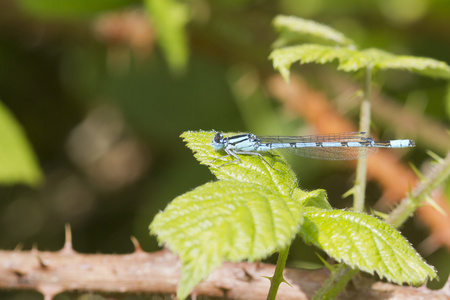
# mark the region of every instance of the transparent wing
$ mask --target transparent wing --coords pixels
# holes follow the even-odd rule
[[[377,152],[379,148],[371,147],[359,147],[361,148],[353,147],[338,147],[316,148],[306,147],[304,148],[286,148],[282,149],[292,153],[304,157],[316,159],[327,160],[352,160],[360,158],[360,157],[369,156]]]
[[[258,136],[258,139],[263,143],[280,143],[289,142],[287,143],[296,142],[306,143],[309,142],[366,142],[371,139],[369,135],[365,132],[346,132],[344,133],[339,133],[316,135],[294,136]]]
[[[351,160],[366,156],[372,155],[378,151],[378,148],[374,147],[350,147],[346,146],[332,147],[324,147],[317,146],[313,147],[299,147],[295,148],[289,147],[282,149],[300,156],[316,159],[329,160]],[[347,133],[341,133],[320,135],[298,136],[268,136],[258,137],[262,143],[312,143],[333,142],[347,143],[348,142],[356,142],[365,144],[372,139],[364,132],[349,132]]]

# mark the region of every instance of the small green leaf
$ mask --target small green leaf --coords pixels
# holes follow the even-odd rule
[[[219,179],[224,180],[236,180],[242,182],[250,182],[264,186],[279,191],[282,195],[291,196],[297,186],[297,179],[294,172],[289,166],[284,158],[279,154],[262,153],[264,158],[273,168],[271,167],[258,156],[250,155],[239,155],[241,162],[237,162],[224,165],[226,163],[235,160],[233,157],[225,157],[226,153],[223,151],[218,152],[211,146],[211,142],[216,132],[212,131],[207,132],[205,131],[201,132],[187,131],[181,135],[189,148],[195,152],[194,156],[202,164],[209,166],[214,175]],[[225,133],[224,136],[230,136],[238,133]]]
[[[152,20],[158,35],[158,39],[164,52],[166,58],[172,70],[177,73],[182,72],[186,66],[188,59],[188,46],[186,32],[184,27],[187,23],[189,18],[188,9],[186,5],[175,0],[145,0],[146,8],[148,13]]]
[[[308,42],[312,42],[320,44],[347,46],[354,45],[353,41],[340,32],[330,27],[313,21],[291,16],[280,15],[275,18],[273,22],[275,28],[281,32],[281,36],[275,43],[276,47],[284,46],[302,40]]]
[[[296,189],[295,192],[294,197],[298,199],[302,204],[305,207],[311,206],[319,208],[326,210],[331,210],[332,208],[328,201],[327,200],[327,195],[325,190],[320,189],[309,192],[303,191],[299,189]]]
[[[0,183],[6,184],[21,183],[25,183],[31,185],[37,185],[42,179],[42,174],[30,145],[29,144],[21,127],[6,107],[0,102],[0,125],[1,133],[0,146]]]
[[[396,55],[379,49],[370,48],[360,52],[372,61],[375,69],[382,70],[392,69],[393,70],[403,70],[434,78],[450,79],[450,66],[443,62],[428,58],[398,55]]]
[[[293,43],[301,43],[300,37],[307,37],[307,43],[293,46],[275,49],[269,57],[273,62],[274,68],[280,72],[286,81],[289,81],[290,67],[295,61],[301,64],[310,63],[326,64],[337,60],[338,64],[337,69],[346,72],[354,72],[360,70],[369,66],[373,67],[373,71],[390,69],[397,70],[404,70],[434,78],[450,79],[450,66],[443,62],[428,58],[396,55],[379,49],[371,48],[361,51],[357,50],[352,41],[340,33],[327,26],[310,21],[294,17],[283,16],[279,16],[274,19],[275,27],[281,31],[281,38],[274,44],[278,47]]]
[[[150,227],[152,234],[158,235],[158,240],[179,255],[183,268],[178,293],[180,299],[185,298],[192,289],[196,285],[225,260],[234,261],[247,260],[259,260],[290,244],[298,230],[302,220],[301,206],[298,201],[258,184],[240,182],[233,180],[221,180],[206,184],[173,200],[164,211],[156,216]]]
[[[273,65],[283,76],[286,81],[290,73],[289,69],[293,63],[298,61],[302,64],[309,63],[317,63],[322,64],[329,63],[335,60],[339,61],[337,69],[346,72],[353,72],[365,68],[370,65],[376,70],[383,70],[390,69],[405,70],[430,77],[446,79],[450,79],[450,66],[443,62],[427,58],[422,58],[407,56],[397,56],[388,52],[376,49],[369,49],[361,51],[347,48],[326,46],[314,44],[305,44],[298,46],[294,46],[277,49],[272,52],[269,58],[273,60]]]
[[[338,60],[338,70],[349,72],[353,72],[366,67],[371,62],[367,56],[356,50],[348,48],[327,46],[312,44],[305,44],[298,46],[294,46],[277,49],[270,54],[269,58],[273,60],[273,65],[282,75],[287,82],[288,80],[290,72],[289,70],[291,65],[295,62],[300,62],[301,64],[310,63],[317,63],[322,64],[329,63],[335,60]]]
[[[376,63],[376,67],[380,69],[392,69],[403,70],[434,78],[439,79],[450,79],[450,66],[443,62],[428,58],[417,57],[407,56],[396,56],[391,59],[387,59]]]
[[[360,213],[337,210],[325,210],[314,207],[304,207],[304,222],[301,228],[300,233],[304,240],[322,249],[329,255],[338,261],[360,269],[372,274],[376,272],[379,276],[398,284],[406,283],[416,285],[421,285],[429,278],[437,278],[436,270],[427,264],[398,231],[391,226],[374,217]]]

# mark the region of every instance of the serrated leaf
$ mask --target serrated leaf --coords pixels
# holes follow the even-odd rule
[[[248,155],[239,155],[242,161],[222,166],[222,165],[235,159],[231,157],[226,157],[225,151],[216,152],[211,146],[211,142],[216,132],[212,131],[194,132],[196,131],[186,131],[181,136],[189,148],[194,151],[194,155],[200,163],[209,166],[211,171],[218,179],[225,180],[236,180],[242,182],[249,182],[262,185],[274,190],[278,190],[282,195],[291,196],[294,190],[297,186],[297,179],[294,172],[289,166],[284,158],[278,153],[276,154],[262,153],[265,160],[274,167],[271,167],[258,156]],[[224,136],[230,136],[238,133],[225,133]]]
[[[280,15],[274,19],[273,24],[276,29],[281,32],[280,38],[276,41],[274,46],[277,47],[288,45],[301,40],[309,42],[313,42],[321,44],[347,46],[354,45],[354,42],[342,33],[330,27],[313,21],[291,16]]]
[[[329,63],[335,60],[338,60],[338,70],[349,72],[353,72],[366,67],[370,62],[367,56],[356,50],[348,48],[336,47],[313,44],[303,44],[305,45],[287,47],[274,50],[268,58],[272,59],[274,68],[280,72],[287,82],[290,74],[290,66],[295,62],[300,62],[301,64],[310,63],[317,63],[322,64]]]
[[[392,69],[403,70],[415,73],[434,78],[441,79],[450,79],[450,66],[443,62],[428,58],[415,57],[409,56],[397,56],[391,59],[377,62],[376,66],[380,69]]]
[[[32,150],[21,127],[6,107],[0,102],[0,128],[1,132],[0,145],[0,183],[4,184],[23,183],[34,185],[38,184],[42,179],[42,174]]]
[[[346,72],[354,72],[365,68],[371,66],[374,71],[391,69],[394,70],[403,70],[434,78],[450,79],[450,66],[443,62],[428,58],[415,57],[409,56],[398,56],[388,52],[372,48],[361,51],[352,48],[314,44],[301,44],[303,45],[287,47],[276,49],[271,53],[269,57],[273,62],[273,67],[280,72],[286,81],[288,81],[291,65],[297,61],[301,64],[310,63],[314,63],[323,64],[332,62],[336,60],[338,64],[337,69]]]
[[[307,192],[297,189],[295,175],[281,156],[269,154],[263,157],[278,170],[275,170],[260,158],[249,155],[239,155],[243,161],[219,167],[227,160],[218,160],[225,155],[213,149],[211,145],[212,138],[216,132],[195,132],[189,131],[181,135],[200,163],[208,166],[220,181],[206,184],[173,200],[164,211],[157,215],[150,226],[151,233],[157,235],[159,242],[163,243],[179,256],[182,263],[182,275],[177,294],[180,299],[184,299],[197,284],[224,261],[259,260],[287,246],[295,236],[302,222],[302,203],[308,203],[310,198],[315,198],[311,202],[323,203],[327,195],[321,190]],[[229,132],[225,136],[234,134]]]
[[[390,69],[395,70],[402,70],[411,72],[434,78],[450,79],[450,66],[444,62],[428,58],[401,55],[397,55],[378,49],[370,48],[362,51],[363,55],[368,56],[373,63],[375,69],[384,70]]]
[[[158,35],[158,40],[164,52],[166,58],[172,70],[177,73],[182,72],[186,66],[188,59],[188,46],[185,28],[189,18],[188,9],[186,5],[175,0],[145,0],[146,8],[148,13],[151,18]]]
[[[314,207],[304,207],[304,222],[301,228],[300,233],[304,240],[322,249],[329,255],[338,261],[360,269],[372,274],[376,272],[379,276],[398,284],[406,283],[416,285],[421,285],[429,278],[437,278],[436,270],[427,264],[400,233],[391,226],[374,217],[360,213],[337,210],[325,210]]]
[[[165,243],[173,252],[178,254],[183,265],[181,279],[178,292],[179,299],[185,298],[192,289],[196,285],[225,260],[234,261],[247,260],[259,260],[290,244],[298,230],[302,220],[301,207],[298,200],[281,194],[262,185],[231,180],[222,180],[206,184],[173,200],[164,211],[156,216],[150,227],[152,234],[158,235],[158,240]]]

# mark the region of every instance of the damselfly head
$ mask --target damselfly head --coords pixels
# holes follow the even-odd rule
[[[218,151],[224,148],[224,143],[223,134],[219,132],[215,134],[211,143],[211,146],[217,151]]]

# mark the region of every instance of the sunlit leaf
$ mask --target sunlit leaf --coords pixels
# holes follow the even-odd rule
[[[307,243],[311,243],[322,249],[329,255],[338,261],[342,262],[372,274],[376,272],[380,277],[384,277],[388,280],[400,284],[405,283],[415,285],[421,285],[429,278],[437,278],[436,270],[427,264],[400,233],[393,227],[374,217],[360,213],[338,210],[329,210],[312,207],[304,207],[304,222],[301,228],[300,234]]]
[[[327,210],[332,209],[331,205],[330,204],[327,200],[326,190],[317,190],[310,192],[306,192],[299,189],[296,189],[296,195],[293,197],[297,197],[300,201],[304,207],[306,207],[310,206]],[[304,196],[308,195],[308,197]]]
[[[21,127],[5,106],[0,102],[0,127],[1,131],[0,146],[0,184],[27,183],[25,184],[36,185],[42,180],[42,174],[32,150]]]
[[[195,157],[203,164],[207,165],[220,180],[206,184],[173,200],[164,211],[157,215],[150,226],[152,234],[158,235],[158,240],[163,243],[179,256],[182,263],[182,276],[178,290],[178,297],[183,300],[196,285],[224,261],[259,260],[266,257],[290,244],[298,231],[302,221],[302,204],[310,201],[322,203],[326,200],[326,195],[322,190],[307,192],[297,189],[295,176],[282,157],[268,154],[265,158],[267,163],[259,157],[248,155],[241,155],[242,162],[219,167],[227,161],[214,158],[225,156],[223,152],[216,152],[210,144],[215,132],[186,132],[181,135],[194,152]],[[272,164],[277,170],[267,164]]]
[[[186,66],[188,58],[188,51],[187,38],[185,28],[189,18],[188,10],[186,5],[176,0],[145,0],[146,8],[148,13],[157,32],[159,42],[164,52],[166,58],[173,72],[181,72]]]
[[[291,16],[278,15],[273,22],[274,26],[280,33],[280,38],[276,41],[274,46],[278,47],[302,41],[305,42],[313,42],[319,44],[347,46],[354,45],[353,41],[340,32],[330,27],[313,21]]]
[[[354,72],[365,68],[371,66],[374,71],[391,69],[394,70],[404,70],[434,78],[450,79],[450,66],[443,62],[427,58],[419,58],[408,56],[397,56],[391,53],[377,49],[368,49],[361,51],[343,47],[337,47],[312,44],[304,44],[299,46],[294,46],[277,49],[272,52],[269,58],[273,60],[273,65],[283,76],[287,81],[290,73],[290,68],[293,63],[298,62],[301,64],[312,63],[324,64],[336,61],[338,65],[336,69],[347,72]]]
[[[301,209],[298,200],[284,196],[275,191],[257,184],[239,182],[232,180],[222,180],[206,184],[173,200],[163,212],[157,215],[151,225],[152,234],[158,234],[158,240],[165,243],[174,253],[178,254],[183,265],[182,276],[179,286],[178,295],[182,300],[193,288],[197,284],[224,261],[259,260],[289,245],[298,231],[302,218]]]
[[[158,241],[179,256],[182,264],[182,276],[178,289],[178,297],[183,300],[200,281],[206,278],[211,271],[221,265],[223,261],[259,260],[289,245],[297,232],[308,243],[313,244],[322,249],[337,260],[371,273],[375,272],[391,281],[398,283],[422,284],[427,278],[437,277],[434,269],[425,263],[405,239],[394,228],[378,219],[361,213],[333,210],[327,201],[325,191],[317,190],[310,192],[303,191],[297,188],[295,176],[283,158],[275,152],[263,155],[266,162],[260,157],[252,155],[239,155],[242,161],[234,161],[227,165],[222,165],[235,158],[226,157],[225,152],[216,152],[210,144],[216,132],[189,132],[182,133],[183,138],[201,164],[207,165],[219,180],[199,187],[174,199],[165,210],[157,215],[150,226],[151,233],[158,236]],[[224,133],[225,137],[236,133]],[[303,211],[307,212],[303,223]]]
[[[280,154],[272,155],[268,153],[263,153],[264,158],[273,168],[271,167],[258,156],[246,155],[240,155],[241,161],[223,166],[222,165],[235,159],[232,157],[225,157],[226,153],[223,151],[218,152],[211,146],[211,142],[216,132],[212,131],[206,132],[199,132],[189,131],[182,134],[181,136],[189,148],[194,151],[194,155],[200,163],[209,166],[214,175],[219,179],[226,180],[235,180],[243,182],[249,182],[262,185],[271,189],[277,190],[282,194],[289,197],[297,186],[297,179],[293,171],[289,166],[284,158]],[[238,133],[228,133],[224,136],[230,136]]]
[[[312,63],[326,64],[337,60],[338,64],[338,70],[349,72],[353,72],[366,67],[370,62],[367,56],[356,50],[348,48],[328,46],[313,44],[305,44],[298,46],[294,46],[277,49],[271,53],[269,58],[272,59],[274,68],[280,72],[286,81],[288,81],[291,65],[295,62],[300,62],[301,64]]]
[[[450,66],[443,62],[428,58],[417,57],[407,56],[396,56],[391,59],[382,60],[376,63],[376,67],[380,69],[392,69],[403,70],[434,78],[441,79],[450,79]]]

